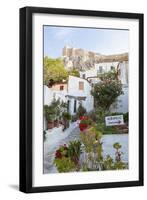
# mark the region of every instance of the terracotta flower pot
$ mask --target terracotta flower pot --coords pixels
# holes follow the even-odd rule
[[[88,124],[84,124],[80,123],[79,126],[80,131],[84,131],[88,126]]]
[[[48,129],[50,129],[54,128],[54,122],[48,122]]]
[[[54,122],[54,127],[58,127],[57,128],[59,127],[59,122],[60,121],[56,120]]]

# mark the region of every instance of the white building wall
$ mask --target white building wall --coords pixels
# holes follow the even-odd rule
[[[129,112],[129,106],[128,91],[128,87],[126,86],[124,86],[123,89],[124,94],[119,96],[118,98],[117,105],[115,105],[115,104],[110,107],[110,111],[113,112],[120,112],[124,113]]]
[[[75,98],[78,97],[86,97],[86,99],[81,101],[83,106],[87,111],[88,112],[92,110],[93,110],[93,105],[94,101],[92,96],[91,93],[91,86],[87,80],[72,76],[69,76],[68,85],[68,95],[71,96],[75,97]],[[74,108],[74,97],[73,100],[71,97],[70,101],[71,99],[71,114],[76,114],[73,112]],[[83,82],[84,84],[84,90],[79,90],[79,82]],[[78,108],[80,101],[77,101],[77,108]]]
[[[127,85],[128,83],[128,62],[124,61],[125,62],[121,62],[119,65],[120,73],[119,77],[121,81],[121,82],[123,85]]]
[[[103,72],[109,72],[111,70],[111,66],[113,66],[116,70],[117,68],[117,67],[119,63],[120,62],[103,62],[105,63],[101,63],[95,64],[95,69],[98,73],[101,66],[103,70]]]
[[[124,62],[108,62],[95,64],[95,68],[94,69],[88,70],[84,72],[80,72],[80,76],[82,79],[84,74],[85,75],[85,79],[89,78],[90,77],[96,77],[99,73],[100,75],[100,67],[102,67],[102,73],[111,71],[111,66],[113,66],[116,71],[118,66],[119,66],[120,71],[120,75],[119,77],[122,82],[122,84],[127,84],[128,82],[128,62],[126,61],[122,61]]]
[[[50,105],[52,100],[53,100],[53,91],[50,91],[52,90],[45,85],[44,86],[44,105]]]
[[[58,99],[59,99],[64,102],[67,102],[67,97],[66,99],[67,91],[65,90],[61,91],[57,91],[53,90],[52,89],[47,87],[47,86],[44,85],[44,105],[50,105],[54,98],[57,100]]]
[[[80,72],[80,76],[82,79],[84,74],[85,78],[85,79],[90,78],[87,80],[90,80],[91,78],[92,83],[96,84],[96,83],[100,81],[98,80],[100,79],[96,78],[98,74],[101,74],[102,73],[111,71],[111,66],[113,66],[115,70],[116,70],[119,63],[120,62],[105,62],[103,63],[99,63],[95,64],[95,67],[93,69],[85,71],[86,72]],[[102,72],[100,72],[100,67],[102,68]]]
[[[97,76],[97,70],[95,69],[90,69],[92,70],[88,70],[83,72],[84,71],[80,72],[80,76],[82,79],[84,74],[85,75],[85,79],[87,79],[89,77],[93,77]]]

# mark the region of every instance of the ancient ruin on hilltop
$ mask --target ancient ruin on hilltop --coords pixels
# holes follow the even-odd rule
[[[128,53],[117,54],[113,55],[101,55],[101,54],[90,51],[85,50],[80,48],[79,49],[75,48],[73,48],[65,46],[63,49],[62,54],[62,56],[65,68],[67,69],[76,68],[83,71],[88,70],[92,68],[94,68],[95,64],[99,63],[108,62],[119,62],[128,61],[128,57],[129,57]]]

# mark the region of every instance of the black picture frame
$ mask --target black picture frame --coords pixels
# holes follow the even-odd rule
[[[20,188],[19,186],[20,191],[27,193],[42,192],[49,192],[60,191],[92,189],[105,188],[125,187],[136,186],[142,186],[144,177],[143,157],[143,119],[143,75],[143,37],[143,14],[133,13],[108,12],[102,11],[80,10],[65,9],[53,8],[31,7],[25,7],[20,9],[20,72]],[[139,180],[133,181],[119,182],[97,183],[87,184],[89,183],[74,185],[55,186],[37,187],[32,187],[32,178],[33,174],[32,161],[32,116],[33,116],[32,109],[32,96],[33,92],[32,83],[32,77],[33,73],[32,66],[32,42],[33,38],[32,31],[32,17],[34,13],[44,13],[78,16],[84,16],[107,17],[116,18],[135,19],[139,19]]]

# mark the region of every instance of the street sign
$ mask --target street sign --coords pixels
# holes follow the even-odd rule
[[[119,125],[123,125],[124,123],[123,115],[115,115],[113,116],[106,116],[105,119],[106,126],[112,126]]]

